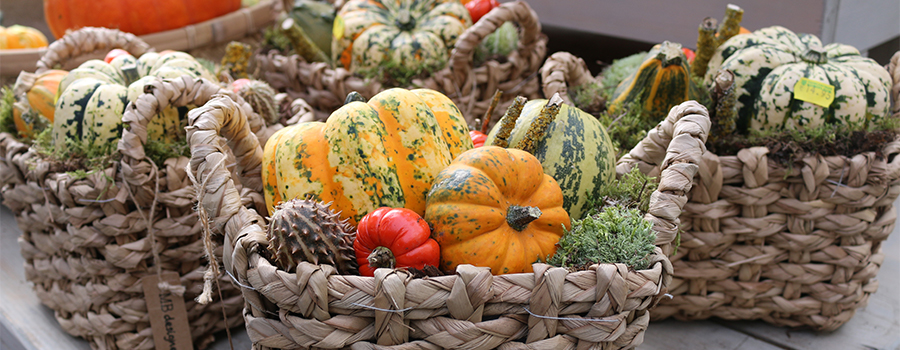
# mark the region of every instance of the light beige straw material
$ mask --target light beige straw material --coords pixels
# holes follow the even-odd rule
[[[586,84],[594,80],[584,60],[567,52],[561,51],[553,54],[546,60],[540,70],[542,86],[542,91],[544,96],[552,96],[557,93],[563,98],[564,102],[573,105],[568,93],[569,87],[574,87]]]
[[[660,186],[653,195],[647,217],[661,233],[649,269],[636,271],[621,264],[597,264],[585,271],[572,272],[544,264],[534,264],[535,273],[492,275],[488,269],[462,264],[453,275],[416,279],[404,270],[378,269],[374,277],[338,275],[333,267],[302,262],[293,274],[276,268],[266,257],[266,219],[258,214],[263,208],[261,178],[262,150],[249,127],[248,117],[229,97],[221,96],[190,112],[188,138],[192,152],[190,170],[196,185],[200,216],[210,218],[208,236],[224,240],[224,267],[243,291],[245,324],[255,349],[327,348],[380,349],[499,349],[568,348],[591,346],[600,349],[629,349],[641,344],[649,319],[648,310],[664,297],[672,270],[664,251],[670,249],[681,207],[686,202],[703,150],[702,146],[710,125],[706,110],[672,115],[658,129],[659,139],[672,141],[654,161],[663,168]],[[224,165],[228,156],[219,143],[223,138],[234,152],[240,171],[231,172]]]

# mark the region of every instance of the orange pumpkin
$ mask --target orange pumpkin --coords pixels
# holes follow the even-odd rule
[[[154,33],[184,27],[188,25],[202,22],[238,10],[241,6],[241,0],[93,0],[89,1],[69,0],[44,0],[45,19],[53,35],[58,38],[64,35],[67,29],[76,29],[89,26],[112,28],[138,35]]]
[[[441,268],[446,271],[454,271],[459,264],[471,264],[477,266],[490,267],[493,274],[532,272],[532,263],[544,260],[555,253],[557,243],[566,229],[572,228],[569,215],[563,208],[563,197],[561,189],[555,180],[544,172],[541,164],[532,154],[516,149],[509,149],[493,146],[485,146],[464,152],[436,176],[426,200],[425,220],[433,227],[432,236],[441,246]]]
[[[34,28],[18,25],[14,25],[7,28],[0,26],[0,50],[13,49],[36,48],[44,47],[48,46],[48,41],[44,34]]]

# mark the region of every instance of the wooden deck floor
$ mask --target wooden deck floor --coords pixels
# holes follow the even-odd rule
[[[900,350],[900,234],[896,228],[884,247],[886,259],[878,275],[879,291],[871,297],[868,306],[858,311],[854,318],[837,331],[830,333],[822,333],[773,327],[761,322],[728,322],[719,320],[692,322],[664,321],[651,324],[646,333],[644,341],[638,350],[775,350],[786,349],[811,350]],[[24,279],[22,260],[16,240],[20,232],[10,211],[3,206],[0,210],[0,350],[91,349],[86,341],[65,334],[58,325],[51,310],[41,305],[31,289],[31,285]],[[241,327],[232,331],[234,349],[250,349],[250,341]],[[216,350],[231,349],[223,334],[211,349]]]

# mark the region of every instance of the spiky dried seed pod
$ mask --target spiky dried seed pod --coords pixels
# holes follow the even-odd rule
[[[251,80],[249,83],[243,84],[237,92],[238,95],[250,104],[251,108],[257,113],[266,121],[266,125],[270,125],[278,122],[280,118],[279,111],[279,106],[276,102],[275,96],[276,94],[275,90],[266,83],[258,80]]]
[[[288,272],[293,272],[301,260],[316,264],[332,264],[340,274],[358,274],[353,245],[355,231],[346,219],[341,220],[338,214],[329,209],[329,205],[313,200],[294,199],[279,204],[270,219],[267,234],[269,244],[268,248],[272,255],[275,265]]]

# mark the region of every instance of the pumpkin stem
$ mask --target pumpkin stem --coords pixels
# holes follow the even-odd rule
[[[662,67],[667,67],[671,65],[681,65],[682,59],[684,56],[681,45],[677,43],[673,43],[668,41],[665,41],[661,44],[660,51],[655,58],[660,61]]]
[[[329,62],[330,60],[326,54],[313,42],[307,34],[292,18],[288,17],[282,22],[281,29],[282,33],[290,40],[294,49],[302,58],[308,62]]]
[[[528,99],[522,96],[517,96],[504,114],[499,123],[501,124],[495,138],[491,145],[505,148],[508,147],[508,140],[515,125],[517,120],[521,114],[523,108]]]
[[[543,139],[545,133],[550,124],[554,121],[560,110],[563,101],[559,94],[560,93],[555,93],[548,102],[542,109],[539,115],[531,125],[527,131],[525,136],[515,147],[529,153],[533,153],[539,141]]]
[[[411,15],[409,10],[404,8],[399,12],[397,17],[395,21],[395,25],[402,31],[410,31],[416,27],[416,19]]]
[[[737,96],[734,85],[734,74],[728,70],[720,70],[716,75],[713,86],[710,89],[710,96],[713,100],[715,105],[714,118],[711,118],[712,124],[709,136],[709,140],[718,140],[729,137],[736,130],[737,112],[736,104],[737,100]]]
[[[708,16],[702,21],[698,31],[697,49],[694,60],[691,65],[691,70],[692,76],[697,77],[702,79],[706,73],[708,68],[708,64],[714,53],[717,47],[715,36],[716,34],[717,20]]]
[[[347,96],[344,103],[345,105],[350,103],[353,102],[361,102],[365,103],[366,99],[360,94],[356,91],[351,91]]]
[[[389,248],[383,246],[379,246],[374,249],[367,258],[370,267],[375,268],[394,268],[396,263],[395,257],[393,253]]]
[[[824,49],[819,43],[813,43],[809,45],[808,50],[803,54],[802,59],[807,62],[817,64],[823,64],[827,62],[827,56]]]
[[[542,213],[538,207],[530,207],[511,205],[507,210],[507,222],[509,226],[517,231],[523,231],[529,223],[539,218]]]
[[[493,96],[491,103],[489,107],[485,113],[483,117],[483,121],[480,132],[487,134],[488,130],[489,122],[491,121],[494,109],[496,108],[499,103],[500,99],[502,95],[502,91],[498,89]]]
[[[718,30],[718,34],[716,48],[726,41],[740,32],[740,25],[744,11],[739,6],[732,4],[728,4],[723,22],[721,26]]]

